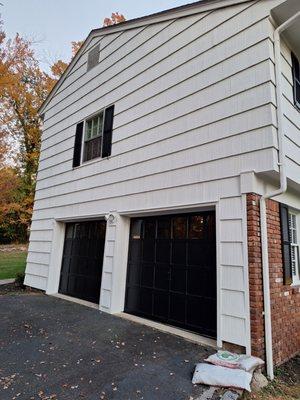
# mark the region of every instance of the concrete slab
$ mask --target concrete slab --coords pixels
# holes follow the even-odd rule
[[[29,295],[14,295],[0,296],[0,400],[17,399],[36,400],[40,399],[65,400],[77,399],[92,400],[112,400],[140,399],[147,400],[186,400],[198,398],[208,388],[204,386],[195,386],[190,383],[195,364],[202,361],[212,352],[211,348],[199,345],[173,335],[114,316],[109,315],[88,307],[41,294]]]
[[[4,285],[9,284],[15,282],[15,279],[3,279],[1,280],[0,281],[0,285]]]

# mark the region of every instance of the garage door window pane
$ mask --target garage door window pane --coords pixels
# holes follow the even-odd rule
[[[146,222],[145,220],[145,226],[144,237],[147,238],[155,238],[156,232],[156,226],[155,221],[151,220],[147,220]]]
[[[189,222],[189,238],[192,239],[203,239],[204,237],[204,217],[200,215],[196,215],[198,216],[194,216],[190,217]]]
[[[157,237],[161,239],[169,239],[171,236],[171,228],[170,219],[166,219],[165,221],[164,219],[158,221],[158,228]]]
[[[185,217],[178,217],[173,219],[173,238],[176,239],[184,239],[186,238],[187,224],[187,218]]]
[[[131,226],[131,238],[134,239],[141,239],[142,235],[142,227],[143,221],[141,220],[134,220]]]

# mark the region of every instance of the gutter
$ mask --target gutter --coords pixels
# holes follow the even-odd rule
[[[266,204],[266,200],[284,193],[287,189],[287,181],[285,161],[284,135],[283,128],[283,113],[282,90],[281,61],[281,34],[294,23],[300,16],[300,11],[278,26],[274,33],[275,68],[276,84],[277,117],[278,129],[278,162],[280,178],[280,189],[267,193],[262,196],[260,200],[260,215],[261,235],[262,257],[263,281],[264,311],[265,333],[266,363],[268,376],[272,381],[274,378],[274,364],[273,359],[272,336],[271,308],[270,293],[269,266],[268,243]]]

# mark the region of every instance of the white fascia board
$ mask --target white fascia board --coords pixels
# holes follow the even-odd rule
[[[92,39],[99,37],[108,35],[112,33],[120,32],[144,26],[180,18],[194,14],[212,11],[216,9],[228,7],[243,3],[252,2],[255,0],[203,0],[203,4],[200,2],[192,3],[179,7],[138,18],[126,21],[126,22],[110,26],[92,30],[77,53],[73,58],[61,77],[55,85],[38,111],[39,115],[42,115],[46,110],[46,108],[56,92],[65,80],[69,72],[74,66],[82,55]]]

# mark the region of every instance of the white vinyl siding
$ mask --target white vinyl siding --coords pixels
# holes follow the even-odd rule
[[[300,183],[300,112],[294,103],[294,86],[292,70],[292,50],[282,39],[281,44],[281,51],[282,59],[281,57],[282,71],[283,111],[284,115],[283,126],[285,137],[285,143],[284,143],[286,155],[286,165],[288,178],[299,185]]]

